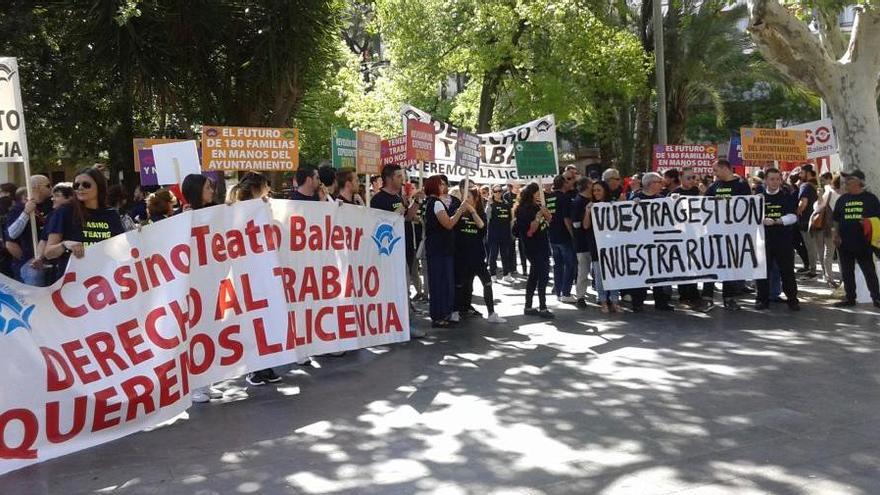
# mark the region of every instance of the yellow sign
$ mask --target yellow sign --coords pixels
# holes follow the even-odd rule
[[[226,127],[219,126],[204,126],[202,133],[202,170],[232,171],[237,170],[272,171],[292,171],[298,169],[298,130],[289,128]]]
[[[798,130],[751,128],[741,128],[742,146],[742,160],[757,162],[784,161],[805,161],[807,158],[806,131]]]

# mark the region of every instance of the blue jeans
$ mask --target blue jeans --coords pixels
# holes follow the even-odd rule
[[[428,280],[430,297],[429,300],[429,307],[431,319],[435,321],[446,320],[448,319],[453,310],[455,289],[454,280],[454,269],[453,256],[434,255],[430,253],[426,255],[427,261]]]
[[[598,296],[598,303],[603,304],[609,302],[609,301],[615,304],[619,303],[620,290],[614,290],[608,291],[604,290],[603,283],[601,277],[601,272],[600,263],[597,261],[592,261],[593,277]]]
[[[573,247],[570,243],[551,243],[552,254],[554,262],[553,272],[554,276],[554,292],[557,297],[564,296],[570,296],[573,278],[573,274],[576,269],[576,259]]]

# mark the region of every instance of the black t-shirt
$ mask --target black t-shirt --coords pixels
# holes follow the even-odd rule
[[[454,242],[456,259],[477,264],[481,264],[485,263],[485,246],[484,241],[486,234],[486,218],[484,213],[478,211],[479,216],[483,222],[483,228],[478,228],[476,222],[471,214],[463,214],[455,227],[455,233]]]
[[[441,225],[438,219],[436,210],[439,209],[445,210],[448,216],[452,217],[451,209],[447,207],[439,198],[431,196],[427,198],[426,202],[425,219],[425,250],[427,256],[454,256],[455,234],[453,230],[447,229]]]
[[[511,234],[511,215],[512,205],[506,201],[502,200],[501,202],[491,201],[489,207],[489,211],[488,230],[487,235],[490,240],[498,240],[509,239]]]
[[[528,233],[531,224],[540,210],[537,205],[521,205],[517,208],[516,217],[516,221],[518,232],[525,245],[525,250],[536,253],[549,250],[548,236],[547,232],[548,226],[542,217],[540,220],[538,229],[529,237]]]
[[[796,205],[793,197],[780,189],[775,194],[763,193],[764,197],[765,210],[764,217],[769,219],[780,220],[783,216],[796,213]],[[772,226],[764,226],[765,232],[765,242],[769,245],[777,245],[791,250],[791,242],[794,225],[785,226],[783,225],[774,225]]]
[[[574,240],[574,246],[577,253],[589,252],[592,253],[595,251],[595,236],[591,225],[589,229],[584,229],[582,224],[584,216],[589,205],[589,200],[581,195],[576,195],[571,204],[570,216],[573,224]]]
[[[571,204],[571,196],[567,193],[559,191],[554,191],[545,195],[545,199],[548,210],[553,214],[550,222],[548,235],[551,243],[560,244],[571,243],[571,235],[566,227],[565,220],[570,218]]]
[[[695,186],[689,189],[684,189],[680,186],[674,189],[673,189],[671,194],[675,194],[683,196],[699,196],[700,194],[699,188]]]
[[[839,224],[838,230],[842,241],[840,249],[849,252],[858,252],[866,250],[871,246],[864,234],[862,219],[880,216],[880,202],[875,194],[864,191],[856,195],[847,193],[842,195],[837,201],[833,214],[833,220]]]
[[[729,198],[733,196],[751,195],[751,190],[749,186],[739,178],[735,178],[728,181],[717,181],[710,185],[706,192],[706,196],[710,196],[720,198]]]
[[[344,203],[345,204],[353,205],[357,205],[357,204],[353,199],[351,200],[346,199],[345,197],[338,193],[335,199],[336,199]],[[354,196],[351,197],[354,198]]]
[[[377,209],[393,212],[405,205],[402,196],[398,194],[392,194],[382,189],[373,196],[370,201],[370,207]],[[413,257],[415,250],[415,242],[412,221],[405,221],[404,227],[405,233],[405,243],[407,254],[409,264],[409,259]]]
[[[800,185],[798,196],[798,202],[806,197],[807,203],[807,207],[798,218],[798,225],[802,231],[808,230],[809,222],[811,216],[814,210],[814,205],[819,196],[816,188],[811,182],[805,182]]]
[[[125,231],[118,214],[115,210],[109,208],[92,210],[83,208],[84,219],[81,223],[75,219],[74,210],[74,205],[69,204],[57,209],[51,217],[51,221],[46,227],[47,235],[60,234],[64,241],[75,241],[83,243],[85,247],[124,233]],[[66,254],[59,258],[58,265],[62,271],[66,266],[69,255]]]
[[[291,200],[306,201],[319,201],[320,199],[319,195],[316,192],[313,196],[308,196],[301,193],[297,190],[294,190],[291,194]]]

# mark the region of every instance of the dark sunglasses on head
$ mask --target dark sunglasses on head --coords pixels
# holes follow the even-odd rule
[[[74,190],[83,189],[85,190],[90,189],[93,187],[93,183],[89,182],[74,182],[73,184],[73,188]]]

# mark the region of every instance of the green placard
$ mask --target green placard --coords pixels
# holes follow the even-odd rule
[[[337,169],[346,168],[355,168],[357,149],[356,134],[354,130],[343,128],[333,128],[331,139],[332,155],[332,166]]]
[[[519,177],[556,175],[558,171],[553,143],[551,142],[519,142],[515,144],[515,154],[517,173]]]

